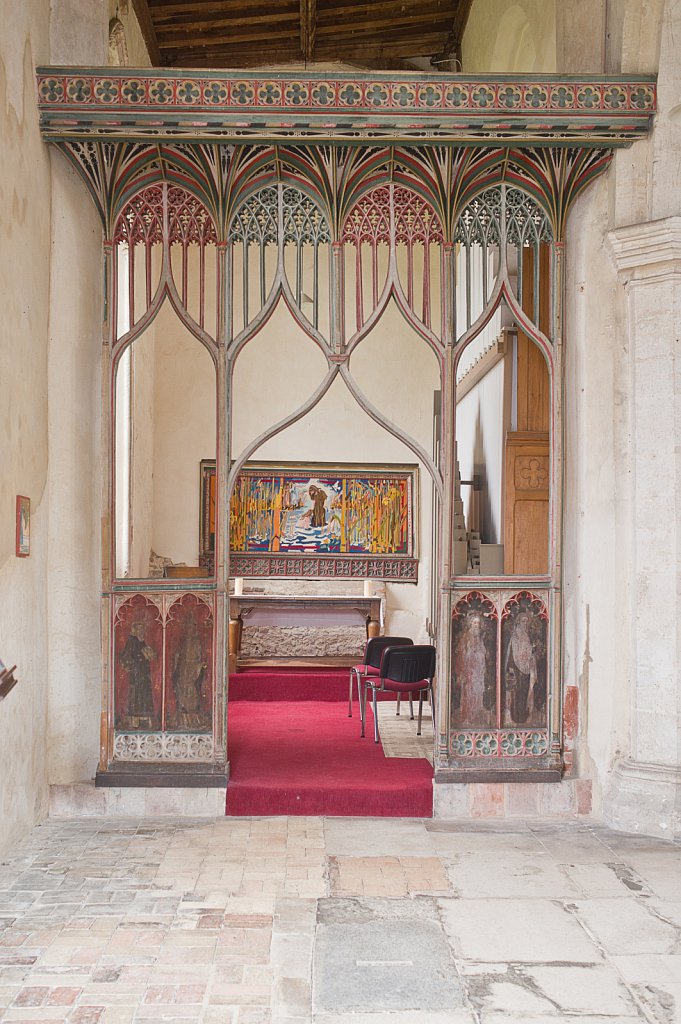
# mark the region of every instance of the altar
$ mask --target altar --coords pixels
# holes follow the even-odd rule
[[[380,635],[382,622],[382,598],[377,596],[346,595],[271,595],[258,593],[231,595],[229,599],[230,616],[229,629],[229,672],[236,671],[241,651],[242,636],[244,627],[261,626],[303,626],[315,627],[365,625],[367,638]]]

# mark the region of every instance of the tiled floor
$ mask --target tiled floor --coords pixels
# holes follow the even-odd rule
[[[449,823],[435,820],[279,818],[194,821],[110,820],[50,820],[17,846],[0,866],[0,1021],[89,1024],[171,1021],[186,1024],[370,1024],[503,1024],[507,1022],[610,1024],[681,1022],[681,847],[651,839],[624,836],[579,822]]]

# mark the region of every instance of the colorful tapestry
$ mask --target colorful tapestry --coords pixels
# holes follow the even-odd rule
[[[249,463],[240,473],[231,499],[229,533],[233,575],[247,575],[367,577],[416,580],[415,522],[417,466],[368,467],[360,465]],[[202,523],[210,520],[211,485],[207,473],[208,462],[202,462]],[[210,527],[204,528],[203,537],[210,537]]]

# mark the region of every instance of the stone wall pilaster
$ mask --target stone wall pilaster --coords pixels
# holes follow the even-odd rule
[[[607,235],[611,253],[627,294],[628,316],[630,469],[631,477],[631,549],[620,554],[627,559],[633,596],[630,634],[632,675],[629,688],[630,747],[614,768],[604,810],[606,819],[614,827],[669,836],[681,834],[681,692],[679,682],[681,638],[681,216],[619,228]]]

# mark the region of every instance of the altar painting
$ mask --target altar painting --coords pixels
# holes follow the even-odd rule
[[[377,556],[386,555],[412,557],[414,553],[414,501],[415,467],[370,469],[350,466],[337,467],[314,464],[306,465],[266,466],[251,465],[242,469],[233,493],[230,512],[230,548],[233,553],[322,554]]]

